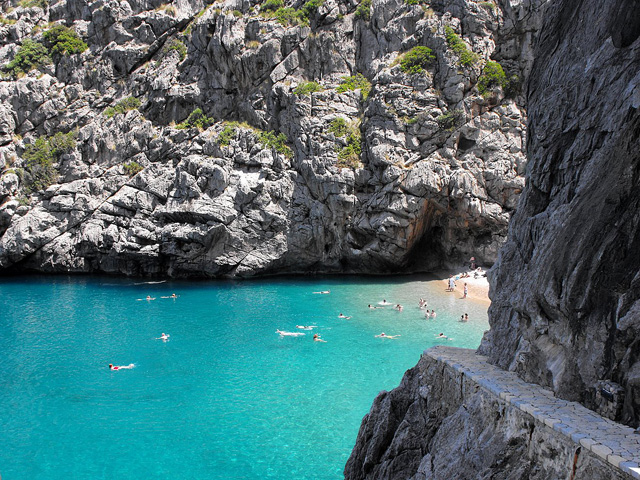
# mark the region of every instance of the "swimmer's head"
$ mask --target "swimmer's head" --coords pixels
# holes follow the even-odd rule
[[[113,366],[113,364],[109,364],[109,368],[112,368]]]

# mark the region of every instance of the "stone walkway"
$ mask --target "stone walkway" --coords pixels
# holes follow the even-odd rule
[[[602,417],[578,403],[556,398],[552,392],[537,385],[524,382],[514,373],[505,371],[486,363],[486,357],[475,354],[475,350],[441,346],[437,346],[423,352],[430,357],[447,364],[498,397],[575,442],[632,477],[640,479],[640,434],[635,433],[634,429]]]

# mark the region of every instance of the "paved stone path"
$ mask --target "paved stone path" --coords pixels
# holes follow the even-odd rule
[[[513,406],[526,413],[585,448],[615,467],[634,478],[640,479],[640,434],[636,434],[634,429],[602,417],[578,403],[556,398],[552,392],[537,385],[524,382],[514,373],[505,371],[486,363],[486,357],[475,354],[475,350],[441,346],[437,346],[423,352],[434,359],[445,363]]]

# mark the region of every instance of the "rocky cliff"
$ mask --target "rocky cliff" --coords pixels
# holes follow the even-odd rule
[[[521,19],[529,14],[527,2],[514,1],[505,9],[490,1],[385,1],[316,0],[301,2],[227,0],[207,5],[199,1],[24,0],[4,9],[0,23],[0,63],[5,66],[0,88],[0,267],[1,271],[104,272],[132,275],[225,276],[297,272],[383,272],[428,270],[475,256],[481,263],[494,263],[524,182],[526,132],[521,81],[531,68],[530,27]]]
[[[609,419],[635,427],[640,423],[640,370],[638,336],[640,325],[640,235],[639,226],[640,130],[640,18],[635,1],[559,0],[540,3],[526,22],[540,25],[532,50],[534,62],[526,80],[528,116],[527,182],[509,229],[508,238],[490,275],[492,303],[489,312],[491,328],[486,334],[479,351],[491,363],[529,382],[547,387],[556,403],[576,401]],[[347,478],[615,478],[607,464],[579,473],[579,452],[593,443],[578,438],[573,464],[568,453],[537,451],[541,445],[522,433],[523,424],[508,416],[495,394],[467,391],[449,371],[424,357],[393,392],[382,392],[364,420],[345,473]],[[611,465],[624,466],[610,449],[595,449]],[[638,463],[629,464],[622,477],[638,476]],[[630,441],[637,446],[637,430]],[[487,445],[480,455],[478,445]]]

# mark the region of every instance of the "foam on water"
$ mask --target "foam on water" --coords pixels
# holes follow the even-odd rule
[[[379,391],[396,387],[405,370],[413,366],[424,349],[437,344],[476,348],[487,325],[486,305],[460,299],[458,293],[444,293],[444,283],[427,283],[424,277],[274,279],[238,282],[179,282],[147,283],[96,277],[24,277],[0,279],[0,417],[0,473],[3,479],[166,478],[197,479],[338,479],[353,446],[361,420]],[[436,319],[427,321],[417,304],[421,296],[439,313]],[[295,325],[318,325],[304,336],[279,336],[276,331],[302,332]],[[401,313],[390,307],[368,309],[382,300],[405,305]],[[108,364],[123,365],[135,363],[133,370],[109,371]],[[463,312],[469,312],[469,323],[457,322]],[[401,337],[390,339],[375,338],[380,332]],[[313,342],[313,333],[319,333],[327,343]],[[163,332],[171,334],[168,342],[155,339]],[[441,331],[454,340],[435,338]],[[178,299],[161,298],[176,292]],[[156,300],[136,301],[149,295]],[[329,295],[312,294],[330,289]],[[340,312],[352,319],[339,318]]]

